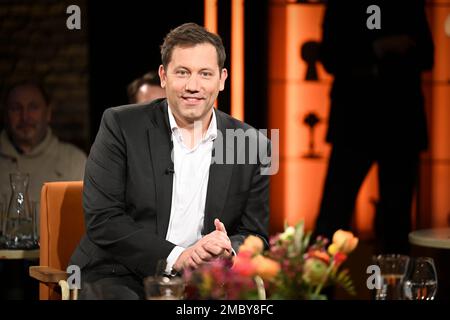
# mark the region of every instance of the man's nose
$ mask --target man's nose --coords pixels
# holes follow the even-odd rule
[[[20,120],[25,123],[28,118],[29,117],[28,112],[26,108],[21,108],[20,111]]]
[[[191,75],[186,81],[185,90],[191,92],[195,92],[199,91],[199,83],[197,78],[195,75]]]

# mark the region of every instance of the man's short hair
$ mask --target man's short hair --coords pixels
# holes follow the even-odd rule
[[[223,45],[222,40],[219,35],[209,32],[205,28],[194,23],[185,23],[172,30],[167,34],[161,47],[161,58],[164,68],[167,68],[167,66],[171,60],[173,51],[176,46],[183,47],[192,47],[196,45],[207,43],[211,44],[216,48],[218,59],[218,64],[220,69],[223,69],[226,57],[225,49]]]
[[[44,86],[40,81],[32,79],[33,80],[27,79],[29,80],[23,80],[12,84],[6,88],[2,101],[5,108],[6,110],[8,100],[10,95],[12,91],[19,87],[25,86],[29,86],[34,88],[38,90],[41,94],[47,106],[50,105],[51,101],[50,94],[49,96],[48,92]]]
[[[130,103],[136,103],[137,101],[137,94],[141,86],[147,84],[147,85],[160,87],[160,79],[157,73],[153,71],[151,71],[136,79],[129,84],[127,88],[127,92]]]

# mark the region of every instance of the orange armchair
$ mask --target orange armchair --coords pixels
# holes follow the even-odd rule
[[[83,181],[71,181],[69,182],[53,182],[45,183],[41,192],[40,217],[40,266],[29,267],[30,276],[40,281],[39,296],[41,300],[56,299],[61,299],[61,292],[63,300],[68,298],[66,269],[71,255],[81,238],[85,230],[82,203],[82,199]],[[76,292],[74,297],[76,300]]]

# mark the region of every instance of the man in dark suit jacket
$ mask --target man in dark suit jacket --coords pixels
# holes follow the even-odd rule
[[[135,299],[144,297],[142,279],[155,273],[158,261],[167,261],[167,271],[178,272],[188,267],[196,267],[217,257],[231,257],[248,234],[258,235],[267,245],[269,212],[268,207],[269,176],[261,172],[269,163],[255,158],[248,146],[258,144],[269,148],[269,141],[253,128],[213,108],[218,92],[223,90],[227,72],[224,67],[225,52],[220,38],[195,24],[189,23],[172,30],[165,39],[161,50],[162,62],[159,72],[162,86],[166,89],[167,99],[159,99],[144,105],[130,105],[107,109],[104,113],[98,134],[90,153],[86,167],[83,204],[85,212],[86,233],[72,257],[71,264],[80,266],[82,286],[80,298]],[[242,145],[225,137],[236,130],[246,132],[247,144]],[[226,160],[243,158],[247,159],[246,163]]]

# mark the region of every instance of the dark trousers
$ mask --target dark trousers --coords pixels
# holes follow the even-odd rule
[[[411,216],[412,200],[417,180],[419,155],[418,151],[402,150],[398,149],[380,152],[376,150],[363,150],[341,145],[333,145],[329,161],[328,168],[319,214],[316,223],[314,235],[324,235],[330,239],[335,231],[339,229],[350,230],[352,217],[358,192],[372,165],[376,162],[379,168],[378,176],[379,186],[379,201],[377,206],[374,224],[377,243],[380,253],[409,253],[408,234],[411,229]]]
[[[82,273],[81,289],[78,298],[80,300],[141,300],[145,298],[143,281],[136,276],[131,274],[127,275],[111,275],[94,274],[90,273],[83,282],[83,270]]]

